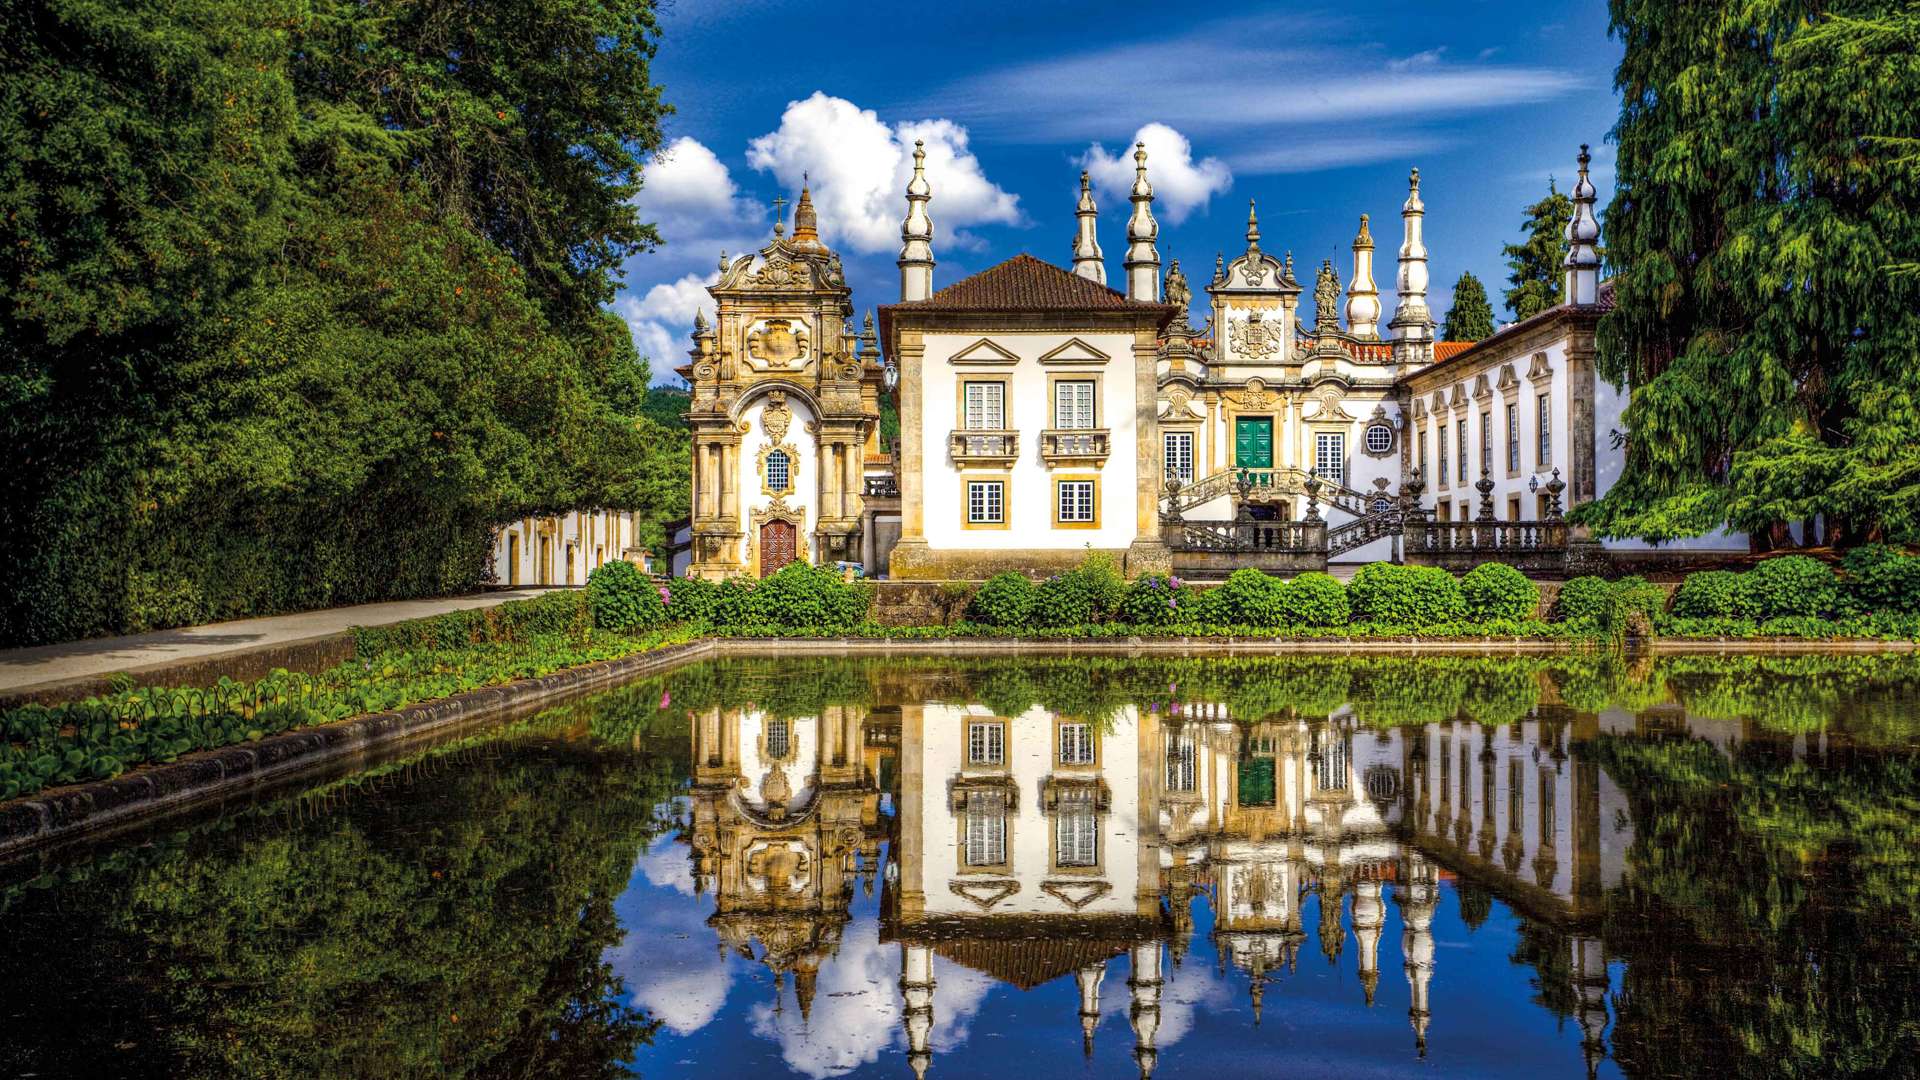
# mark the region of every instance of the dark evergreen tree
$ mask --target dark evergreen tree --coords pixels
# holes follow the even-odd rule
[[[1485,339],[1494,333],[1494,315],[1483,284],[1470,272],[1463,272],[1454,285],[1451,305],[1445,319],[1441,340],[1473,342]]]
[[[1504,245],[1503,250],[1510,269],[1504,300],[1515,320],[1525,319],[1560,303],[1563,292],[1564,261],[1567,253],[1565,231],[1573,212],[1572,200],[1549,179],[1549,195],[1526,208],[1522,231],[1524,239],[1521,243]]]
[[[633,507],[661,521],[684,513],[687,445],[642,416],[649,377],[622,322],[604,310],[626,259],[659,239],[633,210],[642,161],[659,145],[663,102],[647,76],[658,28],[647,0],[506,0],[475,5],[402,5],[345,0],[21,0],[0,14],[0,382],[0,547],[10,558],[9,588],[0,591],[0,644],[19,644],[474,587],[484,572],[490,526],[524,515],[579,506]]]
[[[1580,516],[1609,535],[1675,538],[1732,523],[1764,542],[1782,539],[1785,522],[1822,514],[1842,539],[1920,540],[1920,372],[1913,346],[1920,332],[1920,159],[1913,136],[1920,122],[1920,8],[1887,0],[1841,3],[1769,1],[1736,9],[1676,7],[1653,0],[1612,0],[1612,30],[1626,45],[1616,79],[1624,107],[1613,136],[1618,148],[1616,190],[1606,221],[1616,303],[1598,332],[1600,371],[1635,387],[1625,418],[1627,462],[1619,483]]]

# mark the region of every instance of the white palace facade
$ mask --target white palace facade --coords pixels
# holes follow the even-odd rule
[[[1281,572],[1388,559],[1462,567],[1496,559],[1551,573],[1747,546],[1743,535],[1704,537],[1654,550],[1636,542],[1592,541],[1563,512],[1605,494],[1624,462],[1616,437],[1627,396],[1595,373],[1593,332],[1612,299],[1599,274],[1597,198],[1581,148],[1562,303],[1476,343],[1436,342],[1419,170],[1411,171],[1394,265],[1395,309],[1385,313],[1376,283],[1372,221],[1361,213],[1345,282],[1330,261],[1304,268],[1264,247],[1256,208],[1250,203],[1242,251],[1215,259],[1200,328],[1189,324],[1195,294],[1177,260],[1163,270],[1145,148],[1137,146],[1121,288],[1109,287],[1091,188],[1083,173],[1070,268],[1022,255],[936,290],[932,186],[917,147],[902,231],[900,298],[855,332],[851,296],[803,190],[789,240],[781,227],[761,252],[722,264],[717,326],[697,325],[689,378],[695,462],[689,552],[675,569],[706,576],[763,575],[792,559],[854,563],[894,579],[979,579],[1004,570],[1049,573],[1079,562],[1089,549],[1111,553],[1131,575],[1172,572],[1207,579],[1249,564]],[[879,440],[881,402],[891,395],[901,423],[897,451]]]

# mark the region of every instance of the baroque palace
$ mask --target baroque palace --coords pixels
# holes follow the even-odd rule
[[[1446,966],[1433,926],[1443,880],[1477,881],[1544,930],[1553,943],[1541,990],[1570,1000],[1590,1076],[1605,1055],[1612,981],[1598,934],[1606,894],[1624,882],[1633,835],[1626,796],[1596,763],[1572,752],[1575,742],[1603,732],[1637,732],[1646,722],[1626,713],[1583,713],[1550,696],[1522,719],[1495,726],[1461,720],[1373,731],[1345,704],[1323,718],[1291,712],[1242,718],[1221,701],[1170,700],[1127,704],[1099,720],[1033,706],[1006,716],[935,673],[882,674],[911,705],[835,705],[798,717],[750,706],[704,708],[691,718],[692,784],[684,839],[697,894],[713,898],[708,924],[725,950],[767,966],[777,1000],[791,992],[803,1018],[811,1014],[823,972],[837,960],[856,894],[880,895],[881,942],[899,945],[897,997],[880,1009],[895,1015],[913,1074],[928,1076],[942,1001],[936,967],[958,965],[1022,990],[1070,979],[1077,993],[1058,1021],[1091,1051],[1106,994],[1124,994],[1133,1062],[1149,1078],[1177,1032],[1162,1032],[1163,987],[1204,941],[1257,1018],[1268,990],[1279,992],[1314,945],[1364,1002],[1407,1001],[1405,1053],[1425,1057],[1433,1017],[1476,1007],[1459,983],[1433,997],[1433,976]],[[1725,753],[1742,740],[1740,723],[1671,719],[1672,735],[1704,738]],[[1196,901],[1212,916],[1196,922]]]
[[[1330,261],[1304,269],[1264,248],[1256,208],[1250,203],[1242,251],[1215,259],[1202,327],[1191,326],[1194,292],[1177,260],[1162,270],[1145,146],[1136,147],[1122,291],[1108,285],[1091,188],[1083,172],[1070,269],[1023,254],[936,291],[932,187],[918,146],[902,229],[899,300],[858,324],[838,255],[822,243],[809,190],[760,252],[721,260],[715,325],[697,320],[690,363],[678,369],[691,386],[692,514],[673,570],[701,576],[765,575],[796,559],[905,580],[978,579],[1007,569],[1039,574],[1073,566],[1090,550],[1112,553],[1128,572],[1219,577],[1242,565],[1287,572],[1387,559],[1463,568],[1493,560],[1550,573],[1684,557],[1703,549],[1745,550],[1744,536],[1720,534],[1653,549],[1636,542],[1595,542],[1564,520],[1565,509],[1604,495],[1624,462],[1616,435],[1627,394],[1595,374],[1593,332],[1612,295],[1599,276],[1597,198],[1582,146],[1565,265],[1565,302],[1475,343],[1435,342],[1419,170],[1401,207],[1394,312],[1386,316],[1375,279],[1373,224],[1361,213],[1346,282]],[[898,410],[898,445],[881,442],[884,405]]]

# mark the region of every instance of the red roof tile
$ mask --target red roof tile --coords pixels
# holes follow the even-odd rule
[[[1172,305],[1135,301],[1112,289],[1023,253],[935,292],[928,300],[889,305],[901,311],[933,310],[982,312],[1032,312],[1107,310],[1163,311],[1171,315]]]

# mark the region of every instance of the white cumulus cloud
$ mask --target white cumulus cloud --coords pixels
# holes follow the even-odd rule
[[[1195,161],[1190,141],[1178,131],[1163,123],[1153,122],[1139,128],[1132,141],[1113,154],[1098,142],[1091,145],[1080,160],[1092,177],[1102,206],[1126,207],[1135,176],[1134,143],[1144,143],[1148,155],[1147,168],[1155,196],[1155,218],[1177,226],[1214,195],[1226,192],[1232,185],[1232,173],[1226,163],[1212,156]]]
[[[628,325],[639,353],[650,361],[654,374],[660,377],[685,361],[691,345],[691,333],[696,312],[704,313],[710,324],[715,316],[715,305],[706,288],[719,278],[717,271],[704,274],[690,273],[674,281],[653,285],[643,296],[623,295],[612,306]]]
[[[788,189],[799,189],[804,177],[809,178],[823,240],[871,254],[896,249],[905,208],[904,189],[911,175],[913,142],[924,139],[937,253],[942,241],[962,247],[977,245],[964,229],[981,224],[1019,225],[1023,220],[1017,197],[990,181],[970,149],[967,129],[945,118],[887,124],[876,112],[818,91],[807,98],[789,103],[778,128],[749,142],[747,161],[754,168],[772,173]]]
[[[634,201],[642,219],[656,223],[669,248],[682,248],[700,241],[750,235],[761,228],[765,212],[752,201],[741,197],[727,166],[706,146],[692,137],[680,137],[661,150],[643,172],[644,184]]]

